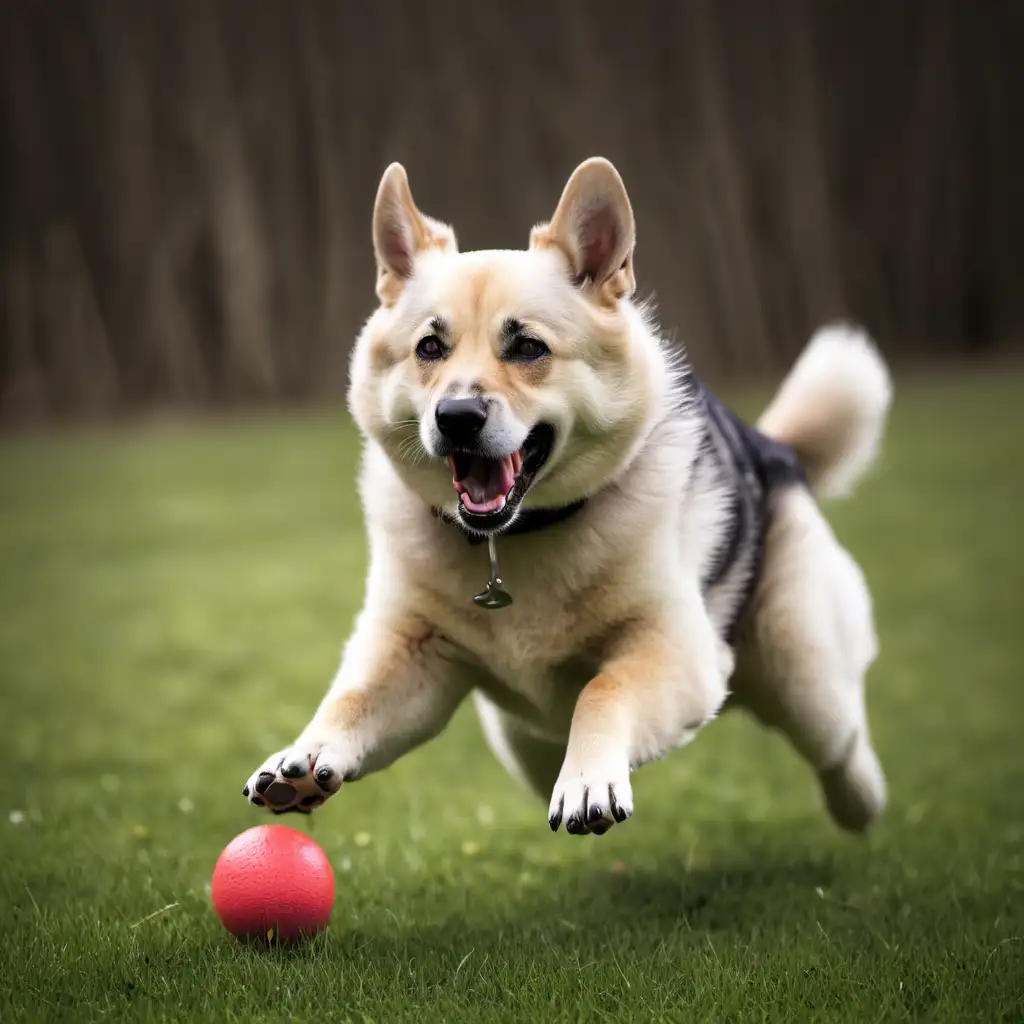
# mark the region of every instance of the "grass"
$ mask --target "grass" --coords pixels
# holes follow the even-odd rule
[[[311,820],[281,819],[313,833],[337,868],[338,898],[330,929],[307,947],[262,953],[235,943],[217,924],[206,889],[217,853],[234,834],[263,820],[238,792],[249,770],[303,726],[335,666],[341,641],[359,605],[366,554],[352,479],[358,446],[343,416],[9,441],[0,446],[0,733],[8,762],[0,802],[0,1020],[512,1020],[1024,1020],[1024,647],[1021,619],[1024,406],[1020,378],[914,383],[902,389],[883,466],[854,501],[829,510],[837,531],[859,557],[875,590],[883,654],[870,680],[870,714],[893,794],[886,818],[863,840],[837,833],[821,810],[810,774],[782,741],[739,716],[722,718],[686,750],[636,774],[637,817],[600,840],[550,834],[543,807],[518,790],[487,753],[468,707],[443,736],[384,773],[349,787]]]

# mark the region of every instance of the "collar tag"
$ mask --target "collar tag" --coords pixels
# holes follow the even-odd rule
[[[473,600],[476,605],[489,610],[498,610],[513,605],[513,597],[503,588],[499,573],[496,551],[496,543],[494,535],[489,535],[488,540],[488,548],[490,563],[490,577],[484,591],[474,596]]]

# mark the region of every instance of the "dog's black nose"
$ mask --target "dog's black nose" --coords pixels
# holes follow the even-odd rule
[[[488,404],[482,397],[465,398],[443,399],[438,403],[436,411],[436,421],[439,430],[444,437],[457,444],[474,443],[487,420]]]

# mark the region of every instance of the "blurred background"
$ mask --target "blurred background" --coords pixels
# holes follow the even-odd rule
[[[850,315],[869,325],[894,361],[912,363],[988,356],[1020,347],[1024,336],[1024,64],[1019,55],[1024,4],[989,0],[679,0],[671,3],[552,0],[542,4],[251,2],[111,0],[62,5],[4,2],[0,8],[3,181],[0,199],[0,422],[10,424],[153,410],[337,401],[343,395],[350,341],[373,305],[370,212],[379,175],[392,159],[406,163],[420,208],[455,225],[462,248],[523,247],[531,224],[551,214],[567,175],[587,155],[606,154],[626,178],[638,219],[638,274],[642,293],[655,292],[665,326],[687,345],[698,368],[713,381],[778,375],[822,319]]]

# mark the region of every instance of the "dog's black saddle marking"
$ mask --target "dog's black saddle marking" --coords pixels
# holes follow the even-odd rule
[[[706,435],[700,458],[718,463],[731,483],[732,495],[728,527],[701,584],[705,593],[721,582],[741,557],[749,559],[746,585],[726,631],[727,640],[733,641],[739,620],[753,593],[760,571],[773,494],[781,488],[806,481],[804,471],[795,452],[787,446],[775,441],[744,422],[699,382],[694,381],[696,396],[706,416]]]

